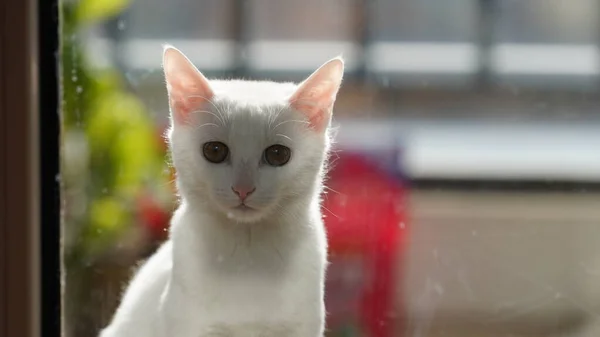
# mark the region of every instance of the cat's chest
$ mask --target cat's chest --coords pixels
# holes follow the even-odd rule
[[[247,279],[242,282],[233,282],[226,279],[221,279],[220,283],[204,289],[204,295],[197,297],[178,291],[170,297],[169,312],[167,323],[170,331],[166,336],[205,337],[219,336],[244,337],[298,336],[297,330],[300,322],[308,320],[307,313],[319,313],[320,307],[316,301],[313,306],[305,301],[300,300],[302,292],[290,292],[288,288],[267,281],[261,282]]]
[[[293,336],[297,335],[300,328],[299,323],[277,322],[264,322],[260,323],[221,323],[213,324],[201,329],[198,334],[198,337],[270,337]]]
[[[232,276],[222,277],[208,289],[196,304],[200,308],[199,312],[203,312],[202,317],[207,322],[218,322],[224,320],[228,322],[260,322],[270,320],[284,321],[293,317],[302,301],[302,286],[296,287],[296,291],[290,291],[294,286],[290,281],[283,279],[277,280],[259,277],[246,277],[242,279]]]
[[[179,307],[175,320],[171,321],[171,330],[178,333],[168,335],[199,337],[289,337],[306,335],[301,333],[303,322],[313,322],[319,316],[321,309],[317,301],[313,305],[300,301],[296,295],[288,292],[287,296],[278,290],[272,289],[268,292],[267,287],[256,287],[251,291],[245,291],[225,287],[214,289],[200,302],[194,304],[186,310],[184,305]]]

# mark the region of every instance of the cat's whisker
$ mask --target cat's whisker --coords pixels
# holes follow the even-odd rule
[[[286,135],[282,134],[277,134],[274,136],[277,136],[282,137],[287,139],[291,142],[294,142],[292,138]]]
[[[161,187],[169,186],[170,185],[176,182],[176,177],[175,179],[171,179],[168,181],[162,184]]]
[[[272,126],[274,122],[278,119],[283,111],[284,110],[289,106],[285,105],[278,110],[276,114],[272,115],[270,119],[269,120],[269,129],[274,132],[274,128]]]
[[[327,211],[332,215],[338,219],[339,219],[341,218],[326,207],[322,205],[320,206]]]
[[[224,115],[220,108],[211,100],[206,98],[205,96],[199,95],[189,95],[188,98],[201,98],[205,100],[211,104],[215,109],[219,116],[217,117],[216,113],[215,116],[216,117],[220,120],[223,125],[225,125],[225,120]]]
[[[191,112],[194,113],[207,113],[215,117],[222,125],[223,126],[225,126],[225,123],[223,119],[218,115],[211,111],[205,110],[195,110]]]
[[[221,117],[221,118],[226,124],[229,120],[228,116],[230,115],[225,112],[230,111],[232,110],[231,105],[233,103],[229,102],[228,102],[226,107],[218,108],[217,107],[217,112]]]
[[[220,110],[218,106],[210,99],[202,95],[198,95],[196,94],[194,95],[189,95],[186,97],[191,98],[201,98],[208,102],[219,112],[220,112]]]
[[[331,191],[337,194],[342,195],[341,193],[325,185],[325,186],[322,187],[325,189]]]
[[[211,126],[218,127],[220,126],[214,123],[205,123],[201,125],[196,127],[196,131],[197,130],[201,128],[207,126]]]
[[[292,122],[307,124],[307,125],[310,124],[308,121],[298,120],[286,120],[277,124],[273,129],[275,129],[284,124]]]

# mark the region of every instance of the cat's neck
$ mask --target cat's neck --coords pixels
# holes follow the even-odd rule
[[[295,199],[286,204],[285,213],[273,212],[260,221],[253,223],[240,223],[228,218],[205,203],[194,203],[184,199],[175,213],[172,223],[171,236],[174,252],[174,272],[181,274],[185,278],[193,281],[193,275],[200,275],[206,270],[200,270],[198,266],[209,267],[213,270],[229,270],[235,272],[239,266],[253,265],[257,268],[271,268],[289,260],[300,243],[309,238],[313,238],[323,231],[318,201],[316,198]]]

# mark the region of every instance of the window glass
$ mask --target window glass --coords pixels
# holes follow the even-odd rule
[[[478,36],[475,28],[477,24],[477,1],[471,0],[453,0],[440,2],[433,0],[409,0],[405,1],[377,0],[372,3],[373,18],[372,23],[374,38],[389,41],[421,42],[425,41],[448,42],[458,42],[473,41]]]
[[[497,13],[494,25],[493,47],[491,51],[490,67],[497,81],[512,85],[524,85],[536,88],[560,87],[564,89],[585,90],[593,90],[596,86],[596,78],[599,72],[600,58],[597,45],[598,17],[598,2],[589,0],[579,0],[567,3],[563,1],[545,1],[500,1],[495,4]]]
[[[232,39],[233,16],[231,14],[236,1],[230,0],[212,0],[192,2],[185,0],[164,1],[156,0],[134,1],[127,13],[128,22],[123,24],[124,33],[129,36],[138,38],[151,39]]]
[[[62,145],[64,288],[65,337],[95,337],[110,321],[135,270],[169,238],[170,218],[181,202],[166,136],[171,121],[162,62],[164,43],[178,47],[208,79],[274,80],[299,83],[326,61],[341,54],[345,60],[345,75],[334,105],[333,144],[321,206],[328,241],[329,263],[326,280],[327,336],[445,336],[476,337],[600,336],[600,132],[600,61],[598,51],[598,5],[597,1],[389,0],[365,1],[335,0],[205,0],[139,1],[117,0],[63,1],[61,5]],[[267,99],[271,90],[254,96],[241,89],[236,95],[249,95],[253,102]]]
[[[478,13],[478,3],[472,0],[430,1],[394,1],[382,0],[373,2],[369,7],[371,14],[368,22],[372,39],[367,50],[367,68],[377,78],[386,83],[399,84],[411,86],[419,85],[461,87],[467,85],[473,81],[480,64],[477,43],[479,38]]]
[[[267,0],[249,0],[248,5],[249,24],[248,29],[252,37],[261,40],[317,40],[321,41],[350,40],[355,38],[356,34],[352,19],[357,9],[356,2],[348,0],[337,0],[324,2],[316,0],[283,2]]]
[[[503,42],[524,43],[551,43],[574,44],[585,44],[594,43],[597,35],[597,18],[598,2],[591,0],[579,0],[568,2],[557,0],[534,0],[530,1],[497,1],[497,33],[496,40]]]
[[[245,54],[248,70],[257,76],[268,75],[284,79],[291,79],[300,80],[303,73],[319,65],[322,59],[329,59],[342,54],[346,62],[346,69],[352,71],[357,67],[359,52],[356,39],[359,32],[355,25],[356,21],[357,9],[356,3],[348,0],[323,1],[313,0],[300,2],[296,1],[286,1],[254,0],[247,3],[245,34],[248,41],[248,47]],[[303,52],[311,49],[311,53]]]

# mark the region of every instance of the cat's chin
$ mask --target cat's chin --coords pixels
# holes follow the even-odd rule
[[[229,219],[235,220],[241,222],[247,223],[251,223],[259,221],[263,216],[263,212],[255,208],[243,204],[231,208],[226,211],[226,214]]]

